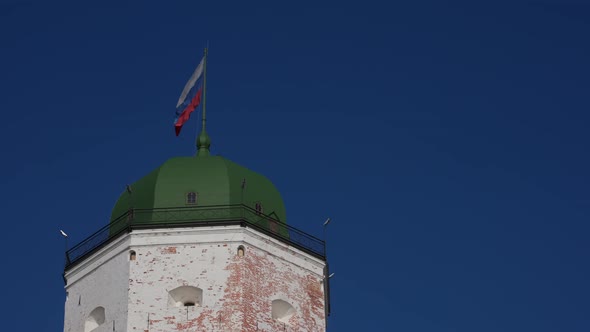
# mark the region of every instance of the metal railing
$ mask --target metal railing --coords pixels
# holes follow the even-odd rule
[[[266,215],[240,203],[235,205],[226,205],[191,207],[140,209],[131,209],[68,250],[66,252],[66,270],[78,263],[83,259],[122,234],[127,233],[136,229],[209,226],[220,225],[239,225],[255,229],[317,257],[323,259],[325,258],[325,242],[296,228],[279,221],[271,215]]]

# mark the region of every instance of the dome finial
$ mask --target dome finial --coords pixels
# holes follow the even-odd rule
[[[210,139],[206,131],[206,90],[207,70],[207,66],[208,48],[206,47],[204,51],[204,58],[203,87],[203,93],[202,116],[202,126],[201,131],[197,139],[197,156],[209,156],[210,152],[209,150],[211,143]]]
[[[209,156],[210,152],[209,147],[210,149],[211,141],[205,129],[204,122],[203,120],[203,129],[202,129],[200,134],[197,139],[197,156],[201,157],[202,156]]]

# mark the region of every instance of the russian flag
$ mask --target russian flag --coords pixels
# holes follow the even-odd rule
[[[176,136],[178,136],[185,122],[187,122],[191,114],[199,105],[201,101],[203,85],[203,73],[205,57],[204,56],[186,84],[179,98],[176,108],[176,114],[174,122]]]

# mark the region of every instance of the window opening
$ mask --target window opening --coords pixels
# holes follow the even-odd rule
[[[273,301],[272,302],[272,318],[278,321],[283,323],[288,324],[289,319],[295,314],[295,308],[289,303],[283,300],[278,299]]]
[[[180,286],[168,292],[169,295],[168,304],[169,307],[175,307],[202,306],[202,295],[203,291],[199,288],[191,286]]]
[[[239,257],[243,257],[245,254],[245,248],[243,246],[239,246],[238,249],[237,253]]]
[[[135,261],[136,259],[136,252],[132,250],[130,252],[130,261]]]
[[[100,307],[95,308],[89,315],[85,323],[85,327],[84,331],[87,332],[93,331],[105,322],[105,311],[104,307]]]
[[[196,204],[197,202],[197,193],[193,192],[188,192],[186,200],[187,204]]]
[[[272,220],[269,220],[269,226],[270,230],[274,233],[278,233],[279,228],[278,223],[274,220],[270,219]]]
[[[263,209],[262,204],[261,202],[256,202],[255,206],[255,210],[257,214],[261,214],[263,213]]]

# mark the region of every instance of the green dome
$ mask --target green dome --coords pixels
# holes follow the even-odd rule
[[[199,156],[195,157],[179,157],[170,159],[162,165],[135,183],[130,186],[130,191],[123,192],[116,203],[111,216],[111,222],[131,209],[146,209],[221,206],[241,204],[254,208],[258,203],[262,205],[263,213],[284,223],[286,219],[284,204],[280,194],[271,181],[265,177],[220,156]],[[196,202],[194,203],[187,199],[189,193],[196,193]]]

